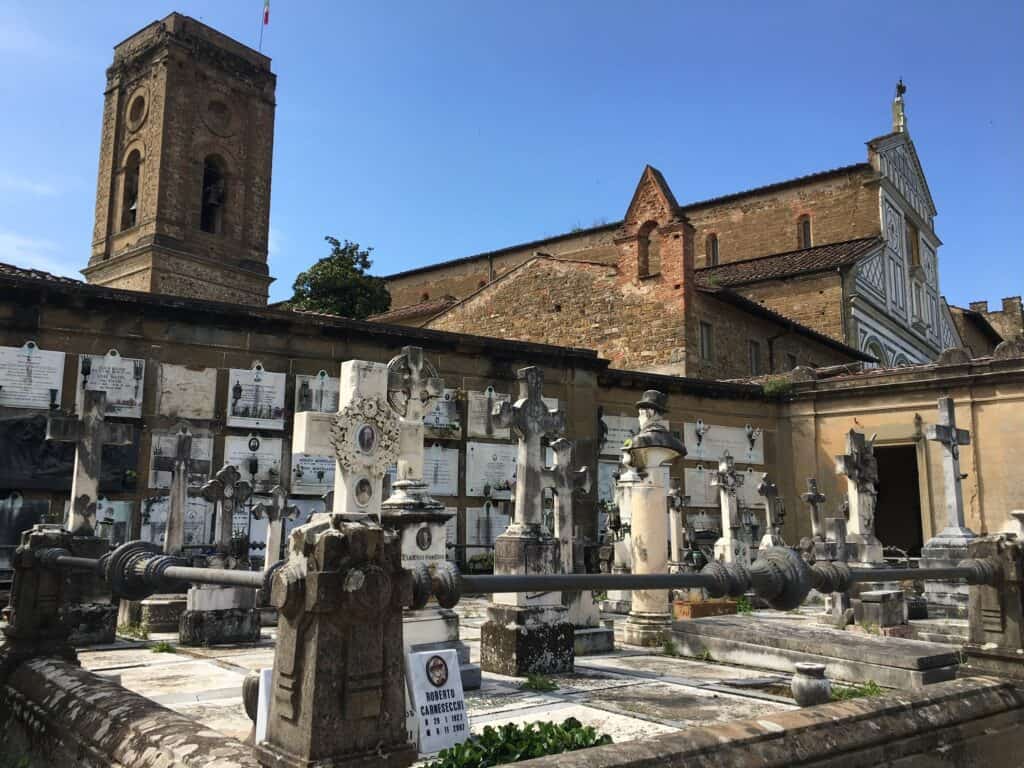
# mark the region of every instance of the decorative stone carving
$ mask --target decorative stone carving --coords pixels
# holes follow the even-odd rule
[[[847,453],[836,457],[836,473],[847,477],[848,485],[849,521],[847,529],[848,541],[855,546],[857,563],[865,564],[881,563],[884,559],[882,545],[874,534],[875,508],[877,496],[878,468],[873,449],[874,436],[868,441],[863,434],[851,429],[847,435]]]
[[[714,549],[715,559],[721,562],[750,565],[750,555],[749,548],[740,535],[742,524],[739,515],[737,491],[745,483],[745,477],[736,471],[733,458],[729,452],[725,452],[716,471],[711,474],[710,486],[718,489],[722,520],[721,525],[721,537],[716,541]]]

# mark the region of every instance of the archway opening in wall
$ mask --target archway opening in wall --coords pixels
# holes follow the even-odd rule
[[[876,446],[874,451],[878,466],[878,494],[876,502],[875,525],[876,535],[885,547],[891,546],[907,552],[911,556],[919,556],[923,542],[917,451],[915,445]]]
[[[200,227],[203,231],[213,234],[220,234],[223,230],[223,220],[226,191],[226,177],[223,161],[218,156],[212,155],[204,158],[203,169]]]
[[[641,227],[638,239],[638,277],[645,277],[661,273],[661,239],[657,222],[649,221]]]
[[[136,149],[129,154],[124,167],[120,230],[128,229],[136,225],[138,218],[138,205],[140,170],[141,157],[140,152]]]

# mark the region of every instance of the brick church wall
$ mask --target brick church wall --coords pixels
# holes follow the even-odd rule
[[[763,282],[752,285],[735,287],[736,292],[780,314],[839,341],[845,340],[842,279],[838,273],[831,272]]]

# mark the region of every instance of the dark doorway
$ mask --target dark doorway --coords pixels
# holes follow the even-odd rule
[[[905,551],[912,556],[919,556],[923,541],[916,447],[912,445],[874,447],[874,452],[877,460],[879,477],[876,513],[876,535],[885,547],[893,546]]]

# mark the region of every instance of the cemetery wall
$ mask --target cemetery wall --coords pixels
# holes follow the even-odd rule
[[[1012,529],[1011,509],[1024,509],[1024,479],[1014,468],[1024,434],[1024,358],[983,358],[952,365],[934,364],[914,367],[872,371],[794,385],[793,400],[781,413],[780,431],[789,429],[793,474],[789,494],[804,489],[806,478],[815,475],[827,498],[827,516],[834,514],[845,491],[845,479],[834,474],[834,456],[845,453],[845,435],[851,427],[870,436],[877,433],[876,446],[912,446],[916,450],[922,533],[925,541],[946,526],[942,448],[925,437],[926,428],[937,420],[936,401],[948,394],[955,401],[957,426],[970,432],[971,444],[960,448],[966,523],[977,535]],[[801,513],[796,535],[810,535],[809,518]],[[899,514],[899,510],[879,509],[878,515]]]

